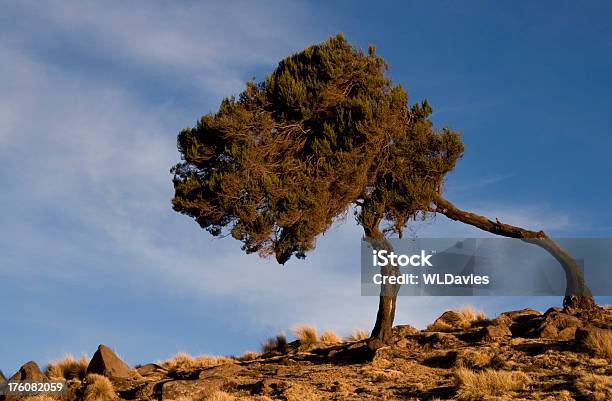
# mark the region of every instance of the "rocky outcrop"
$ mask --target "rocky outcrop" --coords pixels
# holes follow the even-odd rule
[[[90,362],[87,369],[87,373],[93,373],[103,375],[110,378],[126,379],[131,377],[135,372],[108,347],[104,345],[100,345]]]
[[[25,380],[36,381],[42,381],[47,380],[46,375],[42,372],[37,364],[33,361],[29,361],[20,368],[8,381],[21,381]]]

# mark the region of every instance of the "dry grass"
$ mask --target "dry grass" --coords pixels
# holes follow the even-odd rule
[[[258,352],[251,351],[247,351],[240,356],[236,358],[237,360],[242,361],[251,361],[259,358],[262,354]]]
[[[373,382],[384,382],[389,381],[396,382],[406,375],[400,371],[392,369],[379,369],[367,367],[362,369],[360,373],[369,377],[370,377]]]
[[[283,393],[283,397],[288,401],[320,401],[321,397],[317,394],[313,387],[305,384],[294,383],[287,389]]]
[[[493,358],[489,353],[482,350],[469,350],[469,349],[459,356],[457,363],[457,367],[467,368],[472,369],[482,369],[489,366],[491,363]]]
[[[468,329],[476,322],[481,322],[487,319],[486,315],[482,310],[477,310],[471,306],[465,306],[453,312],[458,313],[458,317],[457,321],[450,322],[446,322],[442,320],[438,320],[427,327],[425,331],[436,332],[447,332],[459,329]]]
[[[194,357],[182,352],[164,362],[158,362],[162,367],[168,370],[169,374],[173,374],[179,372],[187,372],[228,363],[233,363],[236,361],[231,358],[220,356],[208,356],[206,355]]]
[[[294,333],[301,344],[305,345],[309,344],[313,344],[318,342],[318,338],[317,331],[315,327],[311,325],[303,325],[295,328]]]
[[[33,396],[29,396],[25,398],[21,399],[21,401],[57,401],[58,399],[48,395],[37,395]]]
[[[451,331],[455,328],[452,325],[448,324],[443,321],[437,321],[427,326],[426,331],[435,332],[444,332]]]
[[[117,399],[117,395],[115,391],[114,387],[110,380],[104,376],[96,374],[88,374],[86,377],[86,381],[87,383],[83,399],[83,401],[108,401]]]
[[[599,329],[590,331],[584,343],[587,348],[596,355],[604,357],[608,359],[612,359],[612,330]]]
[[[321,334],[320,339],[321,342],[328,343],[340,343],[342,342],[342,338],[332,331],[325,331],[325,332]]]
[[[486,320],[487,318],[485,313],[481,310],[477,310],[472,306],[465,306],[460,309],[457,312],[465,318],[465,320],[469,321],[470,322]]]
[[[367,332],[361,329],[357,329],[353,334],[349,335],[346,339],[346,341],[351,342],[360,341],[365,340],[369,338],[369,336]]]
[[[583,374],[576,380],[575,385],[579,393],[591,401],[605,401],[612,400],[612,377],[593,374]]]
[[[86,376],[86,372],[89,362],[87,355],[83,355],[80,359],[77,360],[70,355],[66,355],[63,359],[57,361],[53,361],[48,364],[45,372],[48,377],[52,379],[64,379],[68,380],[75,379],[83,380]]]
[[[507,371],[486,370],[478,372],[463,368],[458,368],[455,373],[456,384],[458,388],[458,400],[465,401],[469,401],[480,400],[486,397],[507,395],[511,392],[524,389],[530,381],[529,377],[525,373],[518,371],[511,372]]]
[[[223,391],[216,391],[209,396],[205,398],[201,401],[271,401],[273,400],[266,396],[237,396],[227,393]],[[173,401],[200,401],[187,397],[182,397],[180,398]]]
[[[265,341],[262,346],[262,351],[265,353],[271,353],[275,352],[284,353],[286,352],[287,344],[287,337],[281,333],[275,336],[277,337],[270,338]]]

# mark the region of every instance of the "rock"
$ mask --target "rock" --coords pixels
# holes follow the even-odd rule
[[[210,378],[212,379],[198,380],[173,380],[162,383],[161,400],[176,400],[182,397],[190,399],[205,399],[211,396],[214,392],[222,390],[222,389],[227,380],[219,378]]]
[[[586,342],[588,337],[590,336],[590,332],[592,331],[592,328],[589,328],[586,327],[582,328],[577,328],[576,332],[575,333],[575,342],[577,347],[582,349],[586,348],[585,345]]]
[[[512,333],[508,327],[508,326],[501,324],[494,324],[482,328],[482,329],[477,332],[478,341],[489,342],[496,341],[501,339],[505,337],[511,337]]]
[[[558,337],[556,337],[560,340],[571,340],[575,339],[575,334],[578,328],[579,327],[568,327],[558,332]]]
[[[133,370],[124,362],[108,347],[104,345],[100,345],[90,362],[87,369],[87,374],[92,373],[103,375],[110,378],[119,378],[123,379],[130,378],[133,374]]]
[[[245,370],[245,368],[239,365],[231,363],[227,363],[222,365],[211,367],[204,370],[199,373],[199,379],[217,378],[230,377],[234,377],[240,372]]]
[[[29,361],[20,368],[18,372],[13,375],[8,381],[21,381],[25,380],[40,381],[47,380],[47,377],[41,371],[38,365],[33,361]]]
[[[444,312],[439,318],[438,317],[430,327],[430,331],[442,331],[462,329],[469,325],[470,322],[461,314],[453,310]]]
[[[266,378],[257,382],[252,386],[251,391],[251,395],[258,395],[269,396],[277,393],[282,386],[280,381]]]
[[[463,344],[455,335],[448,333],[440,333],[437,332],[433,333],[422,333],[418,339],[418,343],[427,347],[434,349],[454,348],[459,346]]]
[[[0,371],[0,382],[2,382],[6,381],[6,378],[1,370]]]
[[[525,337],[529,336],[529,333],[533,331],[533,327],[538,324],[543,319],[543,315],[541,312],[529,308],[502,313],[494,320],[494,324],[501,324],[507,326],[515,337]]]
[[[578,327],[582,327],[583,325],[582,321],[578,318],[564,313],[560,313],[556,311],[553,311],[545,316],[544,320],[536,327],[534,331],[535,337],[551,339],[565,339],[563,340],[571,339],[574,335]]]
[[[154,363],[151,363],[140,366],[136,370],[142,377],[159,374],[163,374],[167,372],[167,370],[159,365]]]
[[[393,327],[392,331],[394,337],[402,338],[419,333],[419,330],[409,325],[400,325]]]

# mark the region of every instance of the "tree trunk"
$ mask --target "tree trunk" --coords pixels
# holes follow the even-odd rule
[[[563,267],[566,277],[566,291],[563,304],[565,309],[594,309],[596,305],[591,293],[585,282],[582,270],[574,258],[564,249],[542,231],[535,232],[518,227],[491,220],[485,217],[458,209],[450,202],[438,195],[434,200],[436,207],[433,211],[442,214],[451,219],[468,224],[497,235],[520,239],[526,242],[539,246],[549,252]]]
[[[373,350],[380,348],[387,344],[392,336],[392,330],[396,307],[397,295],[400,288],[400,284],[391,284],[383,283],[381,287],[379,299],[379,305],[375,325],[368,341],[368,347]],[[370,229],[366,231],[365,240],[370,243],[374,250],[386,249],[388,251],[392,251],[393,249],[390,243],[378,229]],[[388,266],[381,267],[381,274],[386,276],[399,275],[400,271],[399,266]]]

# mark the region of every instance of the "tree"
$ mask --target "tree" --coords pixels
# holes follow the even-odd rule
[[[371,45],[367,54],[352,46],[340,34],[320,44],[312,46],[281,61],[273,73],[260,83],[249,81],[240,96],[223,99],[217,112],[203,116],[194,128],[182,129],[176,142],[183,161],[173,167],[175,195],[172,201],[174,210],[194,218],[200,226],[215,236],[230,234],[242,243],[242,249],[248,253],[258,252],[262,256],[274,256],[282,265],[293,256],[302,258],[315,247],[315,239],[354,206],[357,221],[363,227],[365,239],[378,247],[385,246],[387,235],[401,235],[409,220],[426,217],[433,213],[439,213],[496,234],[532,240],[544,238],[553,254],[563,255],[559,248],[542,232],[536,233],[490,220],[458,209],[442,197],[443,179],[463,154],[464,146],[458,133],[448,128],[435,129],[429,118],[433,110],[426,100],[409,107],[406,91],[386,77],[387,65]],[[394,317],[397,287],[381,293],[378,313],[371,344],[376,347],[388,341]]]

